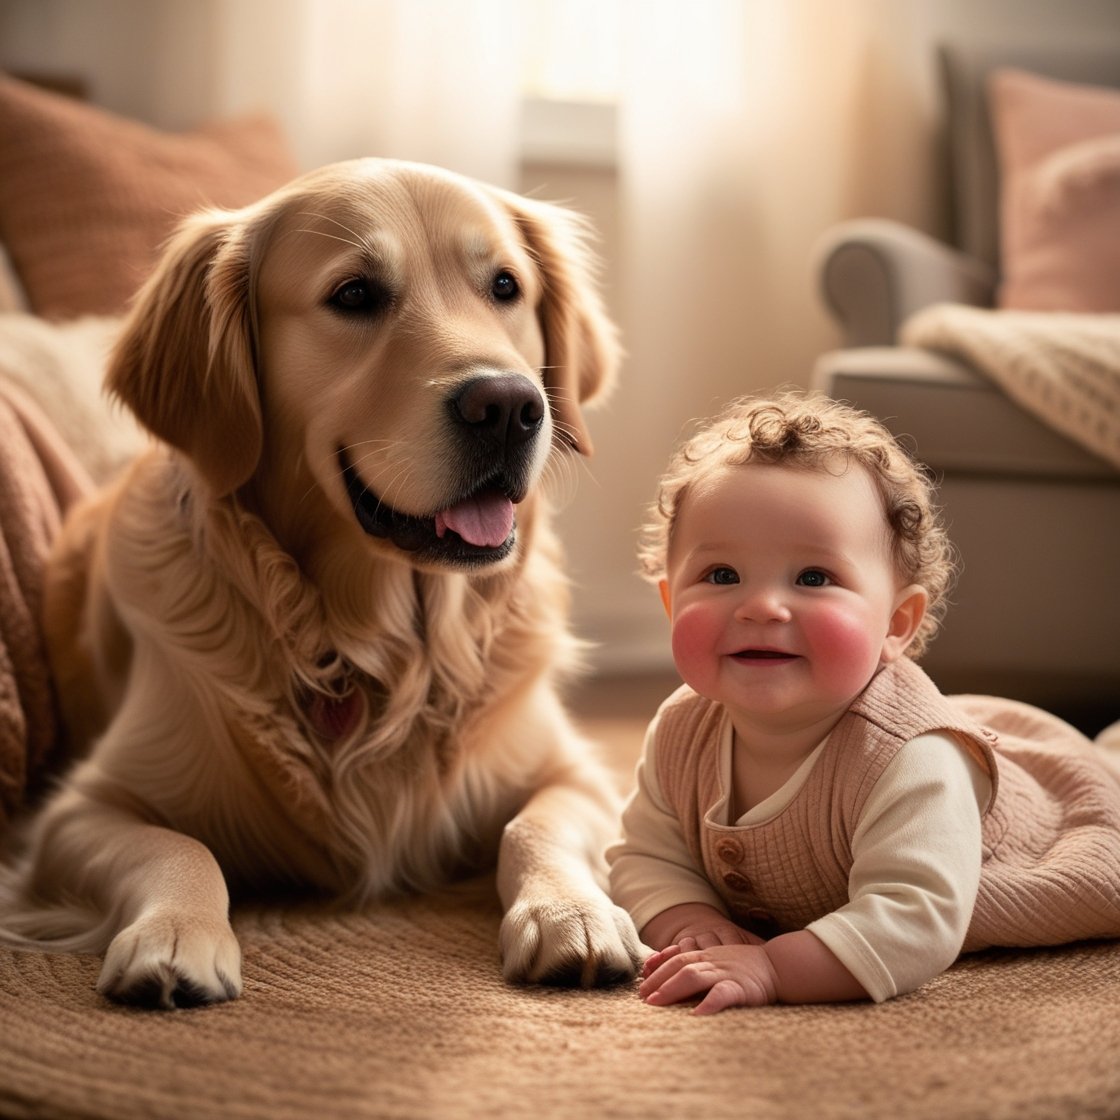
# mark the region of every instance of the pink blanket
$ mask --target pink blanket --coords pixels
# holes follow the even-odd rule
[[[44,561],[67,508],[93,487],[89,476],[38,406],[16,388],[0,379],[0,834],[6,829],[16,811],[43,776],[57,744],[58,723],[40,623]]]

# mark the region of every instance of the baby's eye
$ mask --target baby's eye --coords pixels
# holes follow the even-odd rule
[[[798,585],[813,588],[823,587],[828,586],[831,582],[830,577],[824,572],[818,569],[809,569],[800,573],[796,581]]]
[[[707,573],[704,578],[705,582],[720,586],[737,584],[739,580],[737,573],[729,567],[720,566],[714,568]]]

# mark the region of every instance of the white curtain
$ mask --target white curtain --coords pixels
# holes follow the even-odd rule
[[[218,112],[262,106],[279,109],[302,164],[307,167],[364,155],[380,155],[440,164],[487,181],[516,186],[520,71],[518,63],[519,23],[508,16],[518,6],[486,0],[210,0],[217,72],[211,88],[222,90],[222,103],[211,107]]]

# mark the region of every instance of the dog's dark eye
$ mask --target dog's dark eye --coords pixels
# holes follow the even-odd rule
[[[516,298],[520,293],[520,287],[515,276],[509,270],[501,270],[494,278],[491,289],[494,298],[502,302],[507,302]]]
[[[347,281],[337,288],[328,301],[331,306],[340,311],[348,313],[373,313],[382,309],[390,302],[390,295],[383,287],[366,279],[356,278]]]

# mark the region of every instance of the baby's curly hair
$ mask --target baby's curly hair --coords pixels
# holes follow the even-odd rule
[[[660,482],[658,495],[641,530],[639,552],[642,574],[654,583],[664,578],[677,513],[693,482],[701,473],[719,466],[753,463],[800,466],[810,470],[825,470],[838,461],[865,467],[882,498],[896,571],[905,584],[915,583],[924,587],[930,597],[926,615],[906,652],[915,659],[924,653],[941,623],[956,570],[954,551],[933,498],[933,485],[924,468],[912,459],[884,426],[870,415],[819,394],[787,392],[771,397],[738,398],[678,448]]]

